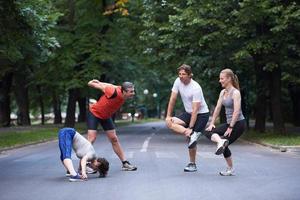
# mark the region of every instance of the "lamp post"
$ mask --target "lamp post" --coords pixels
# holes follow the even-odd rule
[[[159,107],[159,103],[158,94],[157,93],[153,93],[153,98],[154,98],[156,103],[156,107],[157,117],[160,118]]]
[[[148,116],[148,112],[146,104],[147,100],[146,102],[147,98],[148,93],[149,95],[149,90],[148,89],[144,89],[143,93],[145,96],[145,112],[143,114],[145,115],[143,116],[147,118]]]

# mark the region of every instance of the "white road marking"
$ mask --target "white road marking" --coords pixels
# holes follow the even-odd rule
[[[142,150],[141,148],[140,152],[147,152],[147,151],[149,144],[149,143],[151,139],[155,134],[156,133],[152,133],[150,137],[147,138],[144,142],[142,146]]]

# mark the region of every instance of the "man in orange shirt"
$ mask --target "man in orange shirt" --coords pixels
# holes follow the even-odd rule
[[[88,139],[92,144],[96,140],[97,134],[97,129],[99,122],[106,133],[108,138],[112,144],[113,149],[114,151],[122,162],[122,170],[128,171],[132,171],[137,170],[137,167],[131,165],[129,161],[126,160],[124,152],[117,137],[115,127],[112,119],[112,115],[122,106],[126,99],[131,98],[135,95],[134,86],[131,82],[125,82],[120,86],[116,86],[111,84],[98,81],[94,79],[88,82],[88,85],[93,88],[101,90],[104,93],[97,102],[91,105],[87,115],[88,115],[87,119],[88,133]]]

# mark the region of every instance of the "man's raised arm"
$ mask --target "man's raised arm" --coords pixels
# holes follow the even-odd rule
[[[98,89],[104,92],[105,88],[108,86],[113,86],[113,85],[108,83],[97,81],[99,80],[94,79],[88,82],[88,86],[92,87],[93,88]]]

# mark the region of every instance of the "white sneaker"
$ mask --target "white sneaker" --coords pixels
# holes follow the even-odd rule
[[[90,163],[87,163],[86,168],[86,173],[89,174],[93,174],[97,173],[97,171],[93,169],[90,165]]]
[[[232,168],[228,168],[224,171],[219,172],[220,175],[223,176],[234,176],[235,174],[234,173],[234,169]]]
[[[221,139],[221,143],[220,141],[217,145],[217,148],[215,154],[218,155],[223,154],[224,151],[227,146],[228,146],[229,142],[227,139]]]
[[[201,132],[192,132],[192,134],[190,136],[189,145],[188,143],[188,148],[192,148],[196,145],[197,141],[202,134]]]
[[[137,169],[137,167],[132,165],[129,161],[124,161],[122,168],[123,171],[136,171]]]
[[[197,170],[196,164],[194,163],[190,163],[184,168],[184,172],[196,172]]]

